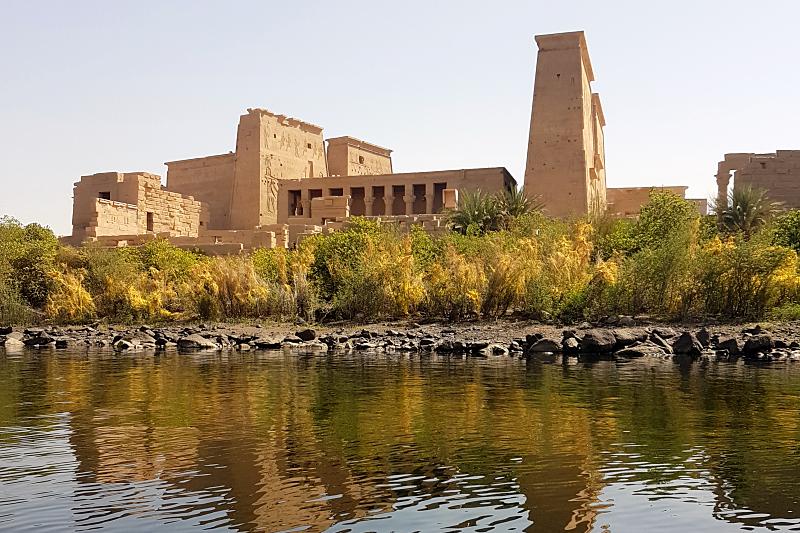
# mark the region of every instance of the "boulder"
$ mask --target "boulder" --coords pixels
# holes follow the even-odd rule
[[[629,346],[614,353],[615,356],[621,358],[638,358],[646,356],[664,356],[665,353],[660,346],[647,342],[649,343],[641,343],[634,346]]]
[[[702,345],[693,333],[684,330],[672,343],[672,350],[675,354],[682,355],[698,356],[702,353],[703,347]]]
[[[554,339],[550,338],[543,338],[538,340],[528,348],[528,353],[560,353],[562,350],[562,344],[558,341]]]
[[[614,330],[613,334],[616,340],[615,343],[615,349],[620,349],[634,344],[634,343],[646,341],[649,335],[644,329],[632,328],[630,329],[622,329]]]
[[[219,349],[218,345],[214,342],[198,334],[192,334],[178,339],[177,344],[178,348],[182,350],[198,350]]]
[[[279,349],[281,346],[281,341],[278,339],[266,337],[262,337],[255,339],[254,344],[256,348],[260,350],[275,349]]]
[[[673,353],[672,347],[667,341],[657,334],[658,333],[652,332],[649,337],[650,342],[662,348],[665,353],[669,354]]]
[[[603,329],[593,329],[586,332],[581,340],[580,347],[580,351],[583,353],[610,353],[613,349],[616,342],[616,339],[612,331]]]
[[[55,339],[47,333],[41,330],[34,331],[36,332],[31,331],[31,333],[23,339],[23,343],[27,346],[42,346],[51,344],[55,342]]]
[[[738,356],[741,350],[740,343],[738,339],[734,337],[728,337],[726,338],[722,338],[718,341],[716,345],[716,349],[720,351],[726,351],[729,356]]]
[[[711,335],[709,331],[704,327],[699,330],[695,335],[697,339],[701,344],[704,348],[708,348],[710,344],[711,340]]]
[[[672,328],[666,327],[659,327],[653,329],[653,333],[654,333],[663,339],[670,339],[678,335],[676,331]]]
[[[20,348],[24,346],[23,338],[23,334],[20,332],[9,332],[5,337],[4,347],[8,349],[11,348]]]
[[[294,334],[303,341],[308,342],[314,340],[316,337],[316,331],[313,329],[308,328],[299,330]]]
[[[563,339],[562,344],[562,349],[563,353],[568,354],[577,354],[580,350],[580,341],[575,337],[568,337]]]
[[[772,337],[767,334],[761,333],[750,336],[746,339],[741,351],[745,357],[751,357],[757,354],[772,351],[774,344]]]
[[[620,316],[618,323],[619,326],[627,327],[631,327],[636,325],[636,322],[633,318],[629,316]]]
[[[0,335],[7,335],[13,332],[13,327],[9,326],[0,326]]]

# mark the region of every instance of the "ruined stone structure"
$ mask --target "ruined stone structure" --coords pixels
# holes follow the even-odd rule
[[[606,192],[607,204],[607,211],[610,215],[620,217],[632,217],[638,215],[642,206],[649,201],[650,194],[654,191],[667,191],[686,199],[686,192],[688,188],[687,186],[656,186],[648,187],[607,188]],[[699,214],[706,215],[708,210],[708,203],[706,199],[687,199],[696,206]]]
[[[528,195],[540,197],[548,214],[559,217],[580,216],[604,211],[606,202],[606,180],[603,130],[605,119],[598,94],[591,92],[591,82],[595,80],[584,33],[574,32],[535,36],[538,50],[525,177],[525,190]]]
[[[109,173],[83,177],[75,186],[72,242],[77,244],[91,239],[109,245],[136,245],[160,235],[178,245],[222,254],[257,247],[291,246],[305,236],[338,228],[352,215],[372,217],[404,228],[417,224],[433,232],[445,229],[442,210],[455,207],[458,190],[473,189],[494,193],[517,186],[505,168],[470,169],[393,174],[390,149],[347,136],[327,139],[327,151],[320,126],[260,109],[249,109],[239,120],[235,152],[167,162],[166,187],[158,175]]]
[[[152,233],[165,233],[171,236],[197,236],[208,223],[208,207],[192,197],[165,190],[161,185],[160,176],[143,172],[127,173],[110,172],[85,176],[74,185],[73,239],[78,242],[105,236]]]
[[[735,189],[745,186],[765,190],[768,196],[772,201],[779,202],[786,208],[800,208],[800,150],[778,150],[774,153],[757,154],[753,153],[733,153],[725,154],[724,159],[718,163],[716,178],[718,188],[717,199],[718,205],[727,205],[728,189],[732,176],[734,180],[733,187]]]
[[[120,174],[115,172],[85,176],[75,186],[72,243],[94,240],[109,245],[137,244],[160,235],[181,246],[199,248],[214,253],[230,253],[253,247],[291,246],[306,236],[339,228],[351,215],[367,216],[405,228],[418,224],[432,232],[446,229],[442,211],[457,206],[458,191],[479,189],[490,195],[517,186],[505,167],[394,174],[390,149],[348,136],[325,139],[319,126],[262,109],[248,109],[238,123],[235,152],[167,162],[166,186],[161,186],[160,176],[143,173]],[[525,175],[525,193],[539,197],[550,215],[560,217],[587,216],[608,212],[618,216],[636,216],[649,195],[650,187],[606,189],[604,134],[605,119],[599,96],[590,89],[594,76],[583,31],[536,36],[538,53]],[[736,154],[737,181],[767,183],[780,193],[779,178],[768,178],[762,168],[783,176],[796,166],[796,152],[778,152],[773,162],[756,161],[760,167],[738,167],[740,159],[755,160],[754,154]],[[666,187],[684,196],[686,187]],[[706,210],[702,200],[697,200],[699,210]]]

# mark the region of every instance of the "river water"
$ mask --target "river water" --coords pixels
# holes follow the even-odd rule
[[[115,355],[111,352],[25,351],[7,353],[0,350],[0,531],[50,531],[106,529],[113,531],[175,531],[205,529],[228,531],[414,531],[659,532],[800,531],[800,364],[784,363],[769,366],[648,359],[626,362],[543,362],[501,357],[485,359],[428,356],[293,354],[279,352]]]

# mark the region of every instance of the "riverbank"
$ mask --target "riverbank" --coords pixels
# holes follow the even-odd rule
[[[714,357],[729,360],[743,359],[753,361],[800,360],[800,322],[727,325],[673,325],[645,323],[624,316],[613,324],[584,322],[575,327],[561,327],[527,321],[508,320],[443,323],[386,322],[364,325],[350,323],[314,326],[279,323],[229,324],[225,323],[173,324],[158,327],[102,324],[55,327],[0,327],[0,343],[7,351],[29,347],[44,349],[97,348],[117,352],[177,350],[181,352],[236,350],[272,350],[338,352],[381,351],[414,354],[453,354],[467,356],[536,356],[542,354],[560,354],[577,357],[624,358],[686,356],[693,358]]]

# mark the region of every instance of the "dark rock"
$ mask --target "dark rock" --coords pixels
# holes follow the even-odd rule
[[[746,339],[743,347],[742,348],[742,352],[745,357],[751,357],[759,353],[763,353],[771,351],[774,346],[773,338],[767,334],[754,334]]]
[[[631,327],[636,325],[636,322],[632,317],[628,316],[621,316],[618,321],[618,325],[624,327]]]
[[[509,344],[508,348],[510,352],[514,352],[516,353],[523,352],[524,350],[522,346],[524,345],[517,340],[514,340]]]
[[[741,350],[739,340],[734,337],[729,337],[725,338],[721,338],[716,345],[716,349],[722,351],[724,350],[730,356],[738,356]]]
[[[489,347],[490,343],[487,341],[475,341],[466,343],[466,347],[468,351],[470,351],[474,353],[478,353],[484,350]]]
[[[121,351],[131,350],[135,348],[135,346],[129,339],[119,338],[112,343],[114,350]]]
[[[710,344],[711,340],[711,333],[705,328],[701,328],[695,335],[697,339],[704,348],[708,348]]]
[[[622,329],[614,330],[613,334],[615,338],[615,349],[620,349],[634,344],[635,343],[644,341],[648,338],[648,334],[646,330],[637,328],[630,329]]]
[[[655,328],[651,331],[663,339],[670,339],[675,337],[679,334],[672,328],[666,327],[658,327],[660,328]]]
[[[51,344],[55,342],[55,339],[50,335],[42,330],[30,330],[29,336],[25,337],[23,340],[24,345],[29,346],[42,346]]]
[[[616,342],[616,339],[612,331],[603,329],[593,329],[586,332],[581,340],[580,347],[580,351],[583,353],[608,353],[612,351]]]
[[[217,349],[220,347],[214,342],[198,334],[192,334],[178,339],[177,344],[178,348],[182,350],[198,350]]]
[[[577,328],[582,330],[589,329],[593,328],[593,325],[590,323],[586,321],[584,321],[579,324],[578,324]]]
[[[504,346],[500,344],[492,344],[489,348],[491,349],[491,353],[494,355],[506,355],[509,353],[507,347]]]
[[[314,340],[316,337],[316,331],[313,329],[307,328],[305,329],[299,330],[295,333],[296,337],[300,338],[301,340],[306,342]]]
[[[657,334],[658,333],[652,332],[649,337],[650,342],[658,346],[664,350],[668,355],[673,353],[672,347],[667,341]]]
[[[7,335],[13,332],[13,327],[9,326],[0,326],[0,335]]]
[[[369,350],[374,349],[377,347],[375,344],[365,340],[362,340],[357,342],[353,345],[353,349],[362,351],[365,350]]]
[[[283,339],[282,343],[298,344],[302,342],[303,342],[301,338],[295,335],[288,335]]]
[[[562,346],[561,342],[551,338],[542,338],[537,341],[528,348],[528,353],[560,353],[562,350]]]
[[[698,356],[702,353],[703,347],[693,333],[684,330],[672,343],[672,351],[678,355],[685,355]]]
[[[540,333],[535,333],[531,334],[527,334],[526,337],[526,343],[529,347],[534,345],[540,340],[544,338],[544,335]]]
[[[435,347],[435,351],[438,353],[448,353],[454,351],[454,343],[451,339],[447,339],[442,341],[437,345]]]
[[[255,339],[254,344],[256,348],[261,350],[274,349],[279,349],[281,346],[281,341],[277,339],[265,337]]]
[[[580,350],[580,342],[578,338],[573,336],[563,339],[562,344],[562,349],[563,353],[568,354],[577,354]]]
[[[783,340],[779,339],[775,339],[774,342],[774,347],[780,349],[784,349],[789,348],[789,345]]]
[[[63,349],[67,348],[70,343],[75,341],[74,340],[67,337],[56,337],[54,341],[55,345],[55,347],[59,349]]]
[[[642,343],[634,346],[630,346],[617,351],[613,354],[617,357],[624,358],[638,358],[646,356],[664,356],[665,352],[660,347],[650,343]]]
[[[758,324],[751,328],[746,328],[742,330],[742,333],[744,333],[752,335],[758,335],[762,333],[764,331],[760,324]]]

